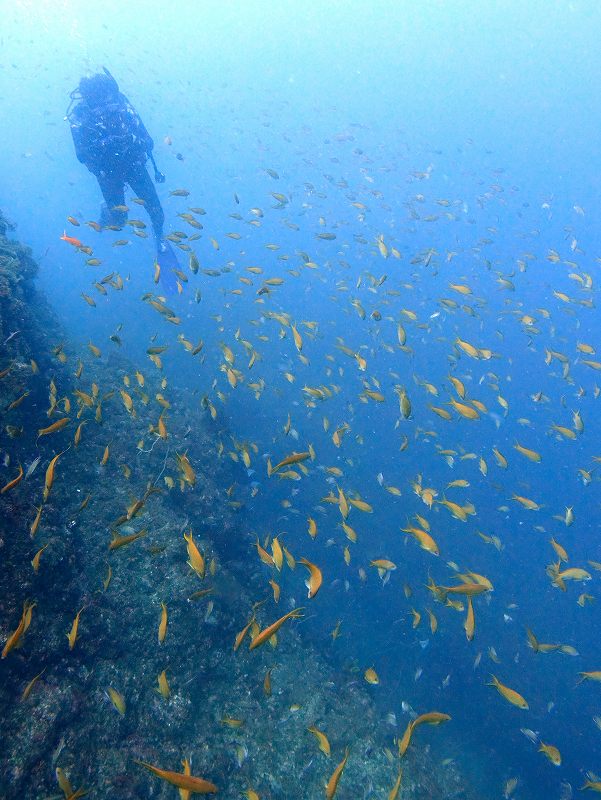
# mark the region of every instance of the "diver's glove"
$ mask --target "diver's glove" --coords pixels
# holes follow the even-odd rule
[[[148,155],[153,166],[154,170],[154,177],[156,183],[164,183],[166,179],[164,174],[159,171],[156,164],[154,157],[151,150],[149,150]]]

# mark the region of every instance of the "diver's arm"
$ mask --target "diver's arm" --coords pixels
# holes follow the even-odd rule
[[[134,111],[138,126],[138,134],[142,140],[144,144],[146,152],[149,154],[151,153],[154,147],[154,143],[147,130],[144,124],[138,114]]]
[[[78,122],[71,122],[70,128],[74,144],[77,159],[81,163],[86,164],[86,155],[85,138],[83,132],[82,125]]]
[[[70,128],[74,144],[77,159],[88,168],[89,171],[96,174],[98,167],[92,150],[87,132],[87,127],[82,119],[78,117],[74,117],[70,124]]]

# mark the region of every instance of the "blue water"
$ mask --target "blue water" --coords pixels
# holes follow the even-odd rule
[[[575,602],[582,592],[598,596],[599,574],[587,561],[601,561],[596,525],[599,503],[598,477],[585,487],[577,469],[594,469],[600,433],[595,370],[583,364],[577,341],[600,348],[598,298],[599,214],[598,133],[601,126],[598,38],[601,10],[589,2],[384,3],[178,3],[176,8],[110,2],[4,3],[0,95],[3,109],[0,205],[42,264],[38,281],[77,346],[95,342],[106,356],[115,346],[107,338],[122,323],[120,353],[142,365],[151,334],[171,345],[164,372],[174,384],[190,389],[191,414],[204,415],[199,399],[208,394],[225,429],[239,442],[255,442],[251,470],[235,463],[243,526],[263,536],[276,533],[324,571],[324,586],[302,631],[331,658],[379,672],[373,701],[399,717],[399,736],[409,718],[400,707],[448,712],[454,719],[431,736],[437,758],[450,757],[486,797],[501,797],[505,780],[518,776],[518,797],[559,797],[565,782],[578,790],[589,770],[601,772],[598,686],[590,681],[576,687],[579,671],[601,669],[599,607]],[[167,324],[139,297],[153,286],[153,239],[70,226],[65,217],[97,220],[101,197],[94,179],[75,158],[64,111],[80,76],[108,66],[154,137],[156,161],[168,180],[158,188],[170,230],[194,233],[177,214],[201,206],[202,237],[193,244],[202,269],[195,277],[188,269],[186,252],[177,255],[189,282],[170,302],[183,321],[178,328]],[[474,598],[476,637],[467,643],[461,614],[437,603],[425,587],[429,576],[443,586],[455,581],[448,561],[490,578],[495,592]],[[565,593],[552,586],[544,568],[555,559],[551,535],[569,551],[569,565],[589,570],[590,582],[569,582]],[[312,444],[318,456],[300,482],[268,478],[265,466]],[[357,545],[345,540],[338,508],[321,500],[337,486],[370,502],[373,514],[353,509],[348,521],[358,533]],[[410,487],[418,475],[443,498],[474,504],[477,513],[461,523],[437,502],[430,511]],[[452,411],[449,372],[464,381],[468,397],[486,404],[479,421],[466,420]],[[399,531],[416,512],[427,518],[442,555],[436,559]],[[486,685],[491,672],[528,699],[530,711],[517,710]],[[580,656],[534,653],[527,645],[526,626],[542,641],[572,645]],[[554,768],[519,729],[528,728],[561,750],[562,767]],[[301,363],[290,329],[264,316],[266,312],[288,313],[302,335],[307,364]],[[124,291],[100,296],[91,283],[114,270],[127,279]],[[222,343],[233,349],[243,381],[232,390],[223,369]],[[58,238],[64,229],[94,248],[99,268]],[[471,359],[453,346],[457,338],[494,352],[491,360]],[[395,384],[405,386],[413,406],[412,419],[399,421]],[[551,424],[570,427],[578,409],[585,427],[572,441],[553,434]],[[179,334],[204,343],[202,364],[176,343]],[[388,557],[398,566],[384,585],[369,561]],[[334,386],[331,398],[308,405],[303,387]],[[545,364],[545,349],[565,354],[570,367],[567,381],[558,360]],[[541,464],[532,463],[515,451],[516,441],[541,453]],[[365,372],[335,345],[342,343],[368,360]],[[530,512],[511,500],[513,494],[534,499],[542,509]],[[251,370],[237,331],[260,355]],[[345,422],[350,426],[339,449],[331,441],[332,432]],[[402,256],[383,258],[376,245],[379,236]],[[265,278],[285,278],[269,294],[257,295]],[[398,348],[397,322],[403,322],[410,353]],[[319,523],[315,542],[304,533],[309,515]],[[259,400],[245,384],[261,379],[266,383]],[[382,404],[363,396],[365,386],[385,395]],[[379,473],[403,495],[393,496],[376,480]],[[429,404],[451,410],[450,422],[432,413]],[[426,608],[438,617],[438,633],[430,634]],[[332,647],[329,633],[340,618],[342,636]],[[521,316],[534,316],[537,333],[525,331]],[[507,470],[496,465],[493,446],[508,459]],[[501,552],[476,534],[499,536]],[[468,479],[470,487],[444,490],[455,479]],[[422,613],[421,625],[412,630],[411,607]],[[344,476],[328,480],[324,468],[336,466]],[[459,295],[450,284],[468,285],[473,294]],[[188,198],[168,196],[177,187],[191,191]],[[455,450],[452,467],[437,450]],[[286,207],[278,208],[273,192],[287,195]],[[283,432],[289,414],[297,440]],[[80,293],[92,294],[98,307],[87,306]],[[573,526],[559,520],[573,506]],[[358,299],[366,313],[363,320],[350,301]],[[487,477],[477,469],[480,456],[488,463]],[[438,388],[437,398],[423,388],[423,380]],[[201,271],[229,267],[217,278]],[[349,568],[342,558],[347,543],[352,553]],[[282,596],[295,592],[282,576]],[[306,269],[302,252],[318,265]],[[539,391],[550,401],[532,402]],[[500,665],[487,655],[494,646]],[[111,246],[126,236],[128,247]],[[260,265],[262,276],[245,270]]]

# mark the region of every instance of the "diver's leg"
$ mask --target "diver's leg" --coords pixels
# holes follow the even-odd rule
[[[122,211],[115,211],[115,206],[122,206],[125,204],[124,187],[125,183],[121,176],[115,173],[102,171],[96,176],[105,202],[101,207],[101,217],[100,222],[102,226],[113,225],[123,226],[127,218],[127,213]]]
[[[136,164],[131,167],[127,177],[127,182],[138,197],[144,200],[146,210],[150,218],[151,222],[157,242],[161,240],[163,235],[164,215],[155,187],[145,165],[141,164]]]
[[[144,164],[135,164],[130,167],[127,178],[127,182],[138,197],[144,200],[146,209],[151,221],[156,239],[157,252],[156,257],[156,263],[160,270],[161,285],[166,294],[173,295],[178,291],[178,283],[175,271],[178,267],[177,257],[169,243],[163,236],[164,213],[159,200],[156,190]]]

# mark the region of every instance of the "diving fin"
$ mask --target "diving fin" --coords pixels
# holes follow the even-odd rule
[[[176,255],[169,242],[164,239],[160,239],[157,244],[157,253],[156,257],[160,270],[160,282],[163,289],[170,295],[177,293],[177,278],[173,271],[179,267]]]

